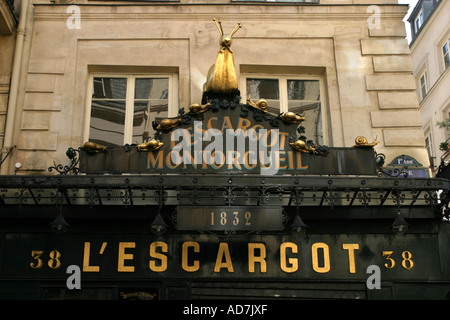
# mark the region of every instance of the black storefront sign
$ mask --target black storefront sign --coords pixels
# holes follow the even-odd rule
[[[80,154],[80,173],[144,173],[181,174],[185,173],[204,174],[252,174],[275,175],[287,174],[300,175],[376,175],[377,171],[374,148],[361,148],[349,147],[318,149],[314,152],[297,151],[291,144],[301,141],[297,135],[298,123],[287,123],[279,118],[247,106],[246,113],[241,112],[242,105],[234,108],[220,109],[216,112],[209,110],[199,116],[189,117],[179,125],[169,130],[159,132],[162,147],[152,151],[144,151],[136,145],[128,145],[121,147],[107,147],[98,152],[93,152],[82,148]]]
[[[140,279],[234,279],[351,280],[367,280],[367,267],[376,265],[380,268],[382,281],[430,281],[443,279],[442,271],[438,263],[440,254],[437,236],[423,234],[419,237],[415,235],[347,234],[318,234],[301,237],[286,235],[249,235],[244,238],[222,238],[209,234],[193,234],[172,235],[168,238],[145,235],[128,234],[116,235],[64,235],[54,236],[42,234],[20,234],[10,233],[6,235],[4,256],[1,268],[4,279],[40,279],[63,280],[67,278],[66,269],[71,265],[79,266],[82,272],[81,280],[117,279],[121,280]]]

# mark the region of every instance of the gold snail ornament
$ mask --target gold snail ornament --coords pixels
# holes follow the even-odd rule
[[[204,105],[196,104],[192,104],[189,108],[189,114],[200,114],[205,112],[210,109],[211,105],[209,102]]]
[[[159,130],[169,130],[181,124],[182,120],[182,117],[176,117],[178,118],[173,118],[163,119],[158,125],[156,129]]]
[[[260,99],[255,102],[254,102],[249,98],[248,97],[247,102],[248,104],[253,107],[263,111],[266,111],[268,104],[267,100],[263,99]]]
[[[163,143],[153,138],[153,139],[150,140],[141,144],[137,145],[138,150],[141,151],[153,151],[158,149],[162,147],[163,145]]]
[[[280,118],[284,121],[290,123],[300,123],[306,120],[307,119],[303,116],[292,112],[281,113]]]
[[[297,141],[289,143],[291,147],[298,151],[308,153],[317,153],[315,147],[309,146],[307,144],[304,140],[299,139]]]
[[[364,147],[372,147],[378,144],[375,137],[375,139],[373,142],[369,143],[368,144],[368,140],[363,136],[357,136],[355,140],[355,145],[352,147]]]
[[[238,81],[235,68],[234,59],[234,55],[230,48],[232,43],[232,36],[243,26],[239,22],[229,35],[225,34],[222,27],[220,19],[217,21],[213,19],[221,36],[219,41],[220,47],[220,51],[218,52],[215,64],[212,66],[208,72],[207,81],[204,85],[204,91],[210,91],[218,93],[228,93],[232,92],[238,88]]]
[[[107,148],[108,147],[89,141],[85,143],[81,148],[87,152],[105,152]]]

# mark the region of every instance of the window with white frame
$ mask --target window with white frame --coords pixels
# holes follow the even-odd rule
[[[177,92],[176,76],[172,74],[165,75],[101,74],[90,76],[89,113],[88,127],[84,130],[87,140],[107,146],[121,146],[125,144],[140,144],[155,133],[151,122],[170,116],[176,108],[175,103]]]
[[[450,43],[450,39],[449,37],[443,45],[442,48],[442,52],[444,64],[444,70],[446,70],[450,65],[450,55],[449,51]]]
[[[425,70],[420,76],[419,81],[421,97],[421,100],[423,100],[426,96],[428,92],[427,77],[427,71]]]
[[[433,168],[434,164],[434,158],[435,160],[433,149],[433,145],[432,136],[430,130],[426,130],[425,137],[425,147],[427,151],[430,163],[430,164]]]
[[[422,9],[417,16],[414,22],[415,30],[416,34],[418,32],[421,27],[423,23],[423,16]]]
[[[302,126],[305,127],[305,136],[318,144],[324,144],[323,136],[324,136],[322,123],[323,119],[321,98],[322,82],[320,77],[307,77],[283,75],[253,74],[241,74],[241,84],[240,86],[243,97],[249,98],[253,101],[260,99],[267,99],[268,105],[267,112],[277,116],[281,113],[289,111],[300,114],[306,117],[306,121],[302,122]]]
[[[429,158],[432,158],[433,156],[433,151],[432,140],[431,133],[428,131],[425,135],[425,146],[428,153]]]

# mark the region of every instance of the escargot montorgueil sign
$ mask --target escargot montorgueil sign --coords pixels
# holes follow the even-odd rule
[[[248,104],[241,104],[232,100],[214,99],[206,112],[197,114],[189,113],[180,115],[176,120],[179,124],[166,130],[162,129],[157,132],[157,142],[153,145],[129,145],[122,147],[110,147],[93,150],[82,148],[80,162],[80,172],[99,173],[103,172],[116,173],[130,172],[135,173],[200,173],[263,174],[267,175],[282,174],[307,175],[328,174],[376,175],[375,153],[372,147],[331,148],[315,145],[298,134],[299,123],[285,121],[282,116],[274,116]]]

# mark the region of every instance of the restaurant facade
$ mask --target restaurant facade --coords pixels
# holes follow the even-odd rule
[[[0,184],[0,297],[7,299],[134,299],[162,300],[179,299],[449,299],[450,275],[448,207],[450,187],[446,178],[431,178],[403,21],[407,7],[394,1],[304,1],[290,2],[240,1],[162,1],[156,2],[76,1],[72,3],[22,0],[21,16],[17,27],[14,64],[6,78],[11,79],[7,93]]]

